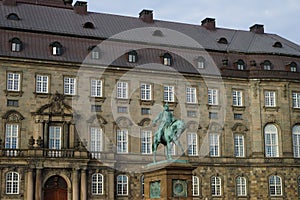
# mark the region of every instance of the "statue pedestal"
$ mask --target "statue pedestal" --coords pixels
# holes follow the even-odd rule
[[[192,172],[195,168],[190,165],[186,160],[173,160],[169,161],[163,161],[147,165],[144,171],[144,195],[145,193],[144,200],[150,200],[154,199],[157,200],[169,200],[173,199],[180,200],[192,200]]]

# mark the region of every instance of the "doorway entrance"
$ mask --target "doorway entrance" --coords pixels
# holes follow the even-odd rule
[[[49,178],[46,182],[44,188],[44,200],[67,200],[67,184],[65,180],[61,177],[56,175]]]

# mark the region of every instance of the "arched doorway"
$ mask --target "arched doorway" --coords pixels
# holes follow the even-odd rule
[[[66,200],[68,199],[67,194],[67,184],[65,180],[61,177],[56,175],[49,178],[46,182],[44,186],[44,200]]]

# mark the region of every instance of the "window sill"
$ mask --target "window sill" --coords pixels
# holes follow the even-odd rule
[[[147,106],[153,106],[155,102],[154,100],[141,100],[140,98],[139,102],[140,100],[140,105]]]
[[[264,111],[274,111],[278,112],[280,108],[280,107],[277,106],[273,107],[264,106],[264,108],[263,106]]]
[[[25,92],[21,91],[12,91],[4,90],[4,91],[6,95],[7,96],[18,97],[22,97],[23,93]]]
[[[186,108],[192,109],[196,109],[200,107],[198,106],[201,104],[197,103],[186,103]]]
[[[174,101],[174,102],[165,101],[161,102],[164,104],[162,105],[168,104],[171,110],[172,109],[174,109],[177,105],[179,103]]]
[[[245,111],[245,108],[247,107],[243,106],[232,106],[232,111]]]
[[[89,96],[90,100],[90,102],[98,102],[103,103],[106,99],[106,97],[101,97]]]
[[[50,98],[52,94],[50,93],[41,93],[33,92],[33,93],[37,99],[37,97],[40,98]]]
[[[294,112],[300,112],[300,107],[298,108],[293,107],[292,110]]]
[[[210,110],[220,110],[221,108],[221,106],[219,105],[213,105],[207,104],[207,108]]]
[[[131,100],[132,99],[124,99],[116,98],[115,101],[116,99],[116,103],[125,104],[130,104]]]
[[[65,99],[70,100],[78,100],[79,99],[79,95],[72,95],[64,94],[65,98]]]

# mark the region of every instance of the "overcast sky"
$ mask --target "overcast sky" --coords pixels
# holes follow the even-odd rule
[[[106,1],[102,0],[88,0],[88,11],[114,14],[127,16],[138,17],[138,13],[143,9],[149,9],[154,11],[154,18],[158,20],[162,20],[187,23],[192,24],[200,24],[201,20],[207,17],[215,18],[217,27],[244,30],[249,30],[249,27],[255,24],[264,24],[265,32],[270,33],[274,33],[300,45],[300,0],[217,0],[170,0],[166,1],[158,0],[110,0]]]

